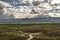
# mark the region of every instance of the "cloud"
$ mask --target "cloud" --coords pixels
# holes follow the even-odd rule
[[[4,5],[2,5],[1,1],[0,4],[0,15],[4,13],[4,11],[3,8],[4,10]]]
[[[4,19],[13,18],[15,17],[11,14],[12,15],[5,15],[10,13],[7,13],[7,8],[5,7],[10,6],[9,4],[2,1],[0,1],[0,19]]]
[[[32,6],[31,7],[29,6],[18,6],[18,8],[16,8],[12,5],[7,2],[1,1],[0,2],[0,18],[4,18],[8,19],[15,18],[21,19],[26,18],[33,18],[46,17],[54,17],[52,16],[47,12],[46,14],[44,13],[46,10],[50,11],[48,10],[52,10],[52,8],[49,4],[44,2],[42,3],[39,2],[41,1],[34,1],[32,4],[31,2]],[[55,14],[52,15],[56,16]],[[57,16],[60,17],[58,14]],[[32,1],[33,0],[31,0],[31,1]],[[17,6],[16,5],[16,7],[17,7]],[[32,13],[34,14],[31,14]],[[48,13],[48,14],[47,15],[47,13]]]
[[[33,1],[33,3],[31,3],[35,6],[38,6],[40,3],[40,1]]]

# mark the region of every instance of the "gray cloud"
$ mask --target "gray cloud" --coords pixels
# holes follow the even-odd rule
[[[8,16],[7,14],[6,16],[7,11],[6,13],[7,9],[6,9],[4,4],[1,0],[0,2],[0,19],[5,19],[10,18],[14,18],[14,16],[12,14]],[[9,13],[8,12],[8,14],[9,14]]]
[[[40,4],[40,2],[38,1],[33,1],[33,3],[31,3],[35,6],[41,5]]]
[[[0,5],[0,14],[1,16],[4,12],[4,9],[3,11],[4,7],[1,3]]]

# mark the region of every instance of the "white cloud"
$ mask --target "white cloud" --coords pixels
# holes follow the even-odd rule
[[[38,17],[39,18],[39,17],[49,17],[50,16],[50,17],[60,17],[60,14],[56,14],[56,15],[55,14],[50,14],[50,13],[47,14],[47,13],[44,13],[47,9],[48,11],[54,8],[53,8],[47,3],[44,2],[38,5],[38,6],[32,6],[31,8],[30,6],[19,6],[19,8],[15,8],[15,7],[13,7],[13,6],[6,2],[0,1],[0,13],[1,15],[0,15],[0,18],[4,17],[3,18],[19,18],[19,19],[22,19],[22,18],[35,18],[35,17]],[[36,14],[33,12],[33,14],[30,14],[30,12],[32,12],[31,10],[34,9],[36,12],[39,12]],[[31,3],[33,0],[30,0]],[[26,0],[24,0],[25,2]],[[28,0],[27,1],[28,1]],[[36,1],[36,0],[35,0]],[[39,0],[38,0],[39,1]],[[9,7],[9,8],[8,8]]]

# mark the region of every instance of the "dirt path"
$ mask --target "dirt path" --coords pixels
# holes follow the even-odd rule
[[[35,37],[33,36],[36,35],[41,34],[39,33],[31,33],[30,35],[29,33],[29,38],[26,40],[30,40]]]

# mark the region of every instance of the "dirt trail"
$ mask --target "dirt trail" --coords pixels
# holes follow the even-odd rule
[[[36,35],[41,34],[39,33],[31,33],[30,35],[29,33],[29,38],[26,40],[30,40],[35,37],[33,36]]]

